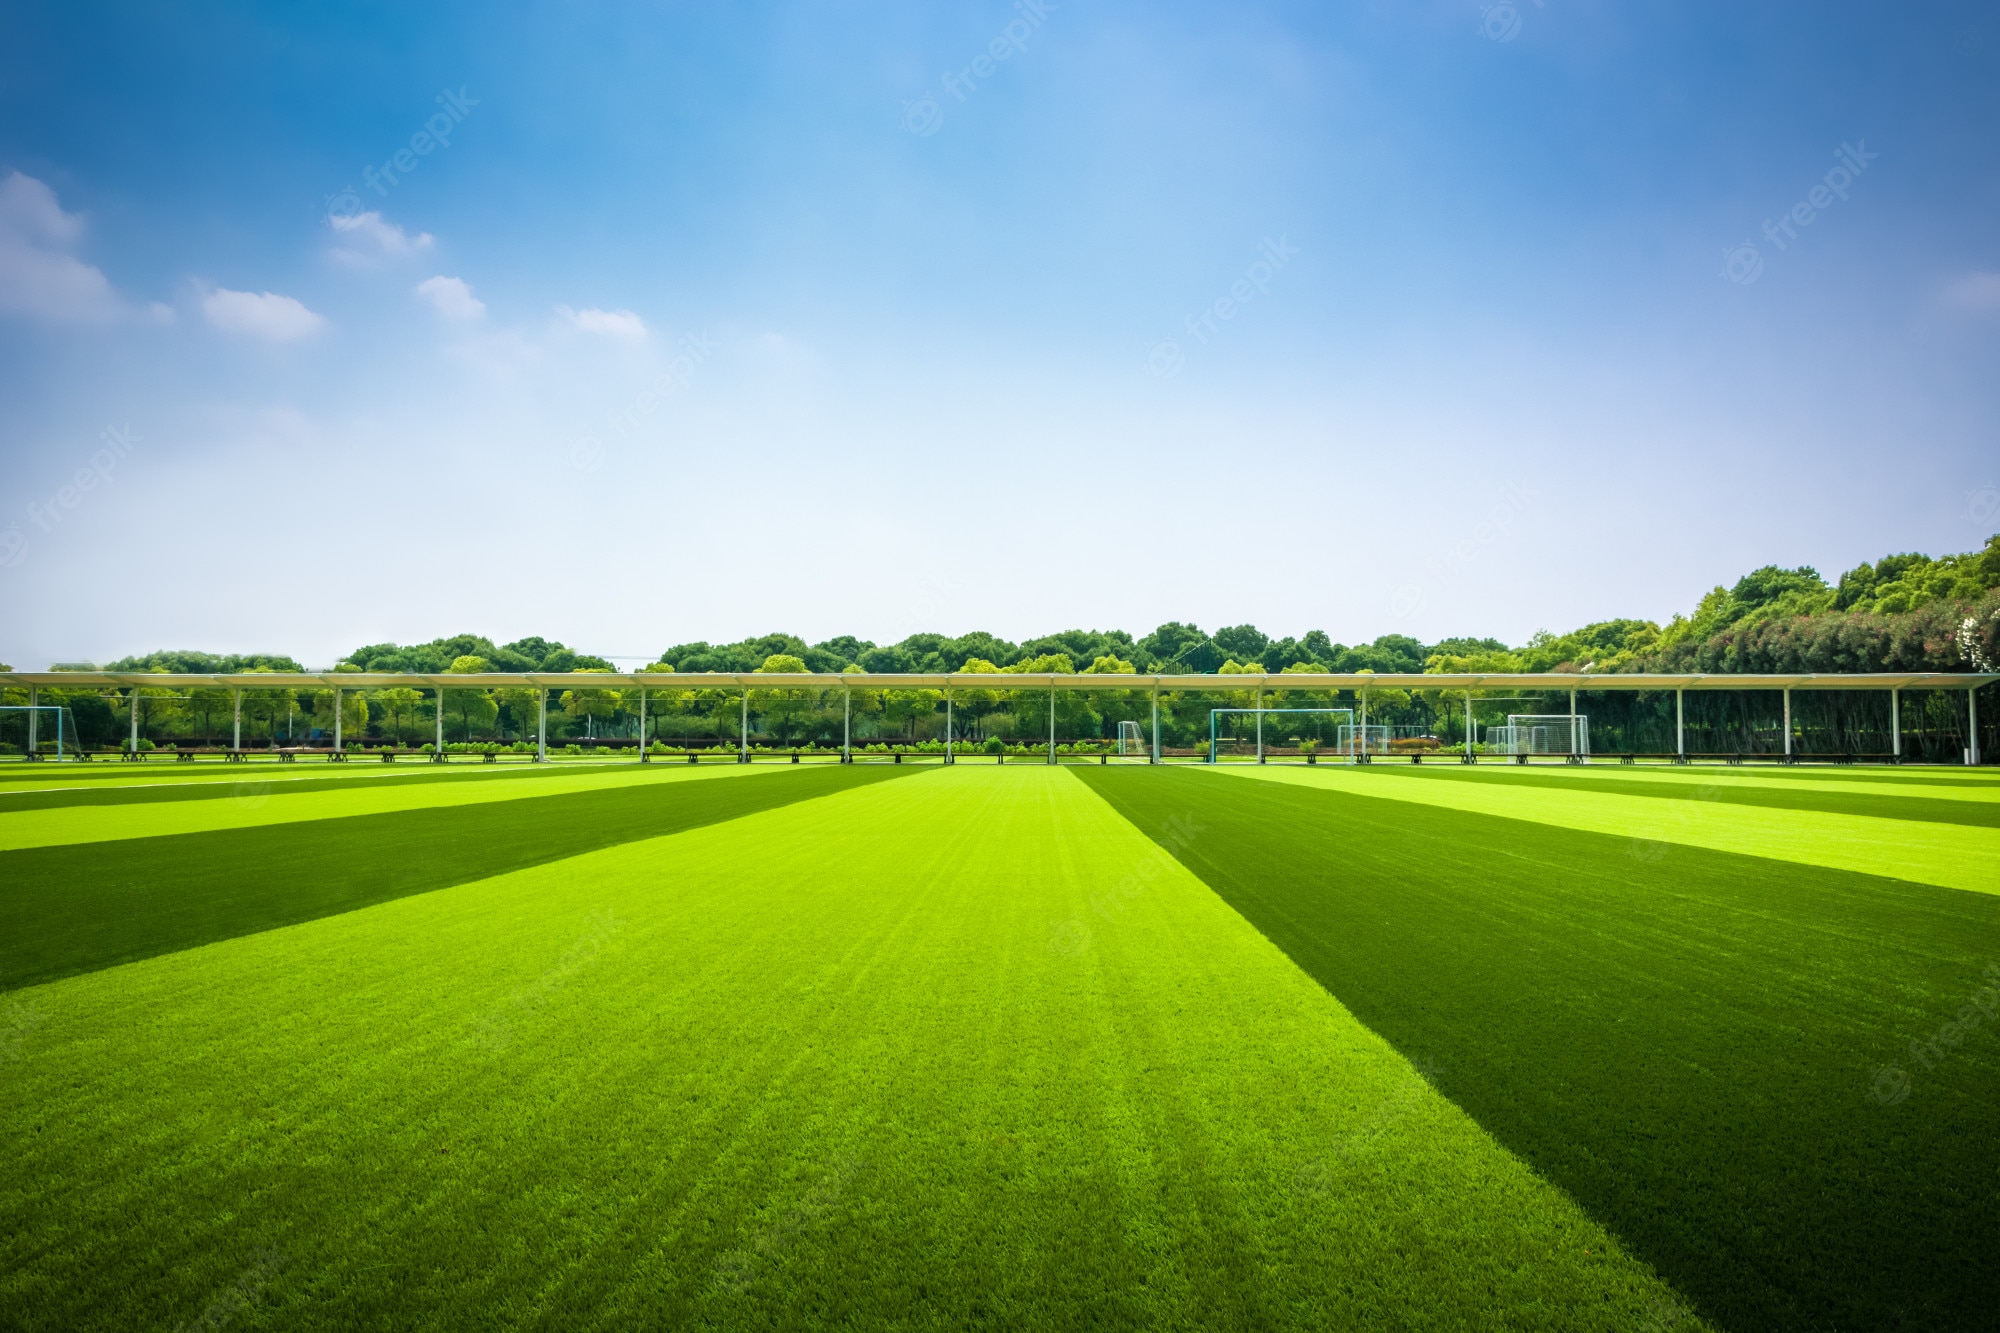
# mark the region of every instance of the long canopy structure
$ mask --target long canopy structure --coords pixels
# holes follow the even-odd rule
[[[955,689],[1048,689],[1050,697],[1049,762],[1056,762],[1055,696],[1059,690],[1138,690],[1153,694],[1152,762],[1160,762],[1159,694],[1184,691],[1284,691],[1356,691],[1365,723],[1368,691],[1375,688],[1463,691],[1467,702],[1466,759],[1472,760],[1473,734],[1470,719],[1473,693],[1497,690],[1570,691],[1573,702],[1580,691],[1670,691],[1676,694],[1676,754],[1686,756],[1680,697],[1686,690],[1783,691],[1785,756],[1792,757],[1791,694],[1794,690],[1889,690],[1894,754],[1901,756],[1900,728],[1894,723],[1902,690],[1966,690],[1969,724],[1967,763],[1980,763],[1976,689],[2000,678],[2000,673],[1907,672],[1762,674],[1545,672],[1541,673],[1261,673],[1204,674],[1022,673],[629,673],[611,672],[443,673],[299,672],[190,673],[90,672],[0,672],[0,687],[25,687],[33,703],[42,687],[140,690],[167,687],[229,689],[236,701],[232,754],[241,757],[241,694],[243,690],[362,689],[417,686],[438,691],[510,688],[540,691],[537,756],[546,760],[547,691],[617,688],[639,690],[642,739],[647,692],[653,689],[734,689],[742,692],[741,758],[749,758],[749,698],[753,690],[938,689],[949,703]],[[132,709],[131,754],[139,751],[138,709]],[[437,710],[437,756],[444,754],[443,708]],[[341,709],[335,708],[334,749],[341,748]],[[843,759],[851,758],[851,737],[844,726]],[[37,713],[28,711],[31,754]]]

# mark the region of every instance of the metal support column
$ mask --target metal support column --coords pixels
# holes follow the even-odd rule
[[[38,754],[39,687],[32,684],[29,688],[29,708],[27,724],[27,754],[32,755]]]
[[[546,737],[547,707],[547,689],[538,687],[538,716],[537,763],[548,763]]]
[[[438,686],[435,690],[435,737],[434,762],[443,762],[445,753],[443,688]]]
[[[1360,723],[1357,738],[1358,744],[1354,752],[1355,762],[1366,762],[1367,746],[1367,720],[1368,696],[1366,688],[1359,691],[1359,715]]]
[[[1788,762],[1793,752],[1791,708],[1791,687],[1783,687],[1784,754]]]
[[[1054,677],[1052,673],[1049,683],[1049,720],[1048,765],[1056,765],[1055,702],[1056,689]]]
[[[232,687],[232,717],[233,721],[232,742],[232,752],[241,753],[241,689]]]
[[[333,751],[340,754],[343,750],[343,690],[337,687],[333,693],[334,716]]]
[[[647,691],[642,685],[639,697],[640,701],[638,723],[638,737],[639,759],[641,763],[649,762],[646,737]]]
[[[842,763],[852,764],[851,747],[851,688],[844,688],[843,740],[842,753]]]
[[[1976,766],[1982,763],[1979,742],[1976,696],[1977,686],[1968,688],[1969,742],[1967,753],[1967,763]]]
[[[1570,699],[1570,721],[1571,725],[1570,742],[1570,753],[1573,758],[1580,756],[1580,747],[1578,743],[1577,708],[1577,692],[1574,688],[1569,691]]]
[[[1892,746],[1892,757],[1899,762],[1901,753],[1900,708],[1900,687],[1892,687],[1890,695],[1890,726]]]
[[[1679,762],[1686,762],[1686,751],[1684,733],[1684,689],[1677,688],[1675,692],[1676,698],[1676,755]]]
[[[1256,692],[1256,734],[1257,762],[1262,765],[1265,761],[1263,731],[1263,709],[1264,689],[1260,686]]]
[[[747,686],[743,688],[741,707],[740,734],[740,746],[739,763],[749,763],[748,738],[748,690]]]
[[[951,692],[949,688],[944,691],[947,708],[945,748],[945,764],[950,765],[953,761],[953,702]]]
[[[128,710],[130,714],[130,741],[129,752],[135,756],[139,751],[139,726],[140,695],[136,686],[128,690]]]
[[[1470,764],[1476,762],[1473,749],[1474,743],[1474,729],[1472,715],[1472,702],[1470,690],[1466,689],[1465,694],[1466,732],[1463,762]]]
[[[1157,765],[1161,762],[1159,716],[1159,694],[1157,681],[1152,691],[1151,702],[1152,746],[1151,763]]]

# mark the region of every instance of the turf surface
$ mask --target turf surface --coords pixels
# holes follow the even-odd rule
[[[1678,778],[1696,799],[1662,800],[1623,791],[1567,790],[1508,781],[1524,770],[1497,768],[1490,779],[1464,781],[1411,779],[1387,765],[1241,766],[1196,770],[1210,776],[1332,790],[1547,824],[1581,832],[1614,834],[1630,840],[1627,855],[1660,855],[1666,847],[1689,846],[2000,894],[2000,830],[1962,824],[1744,805],[1701,799],[1702,788],[1719,786],[1705,775],[1690,773]]]
[[[1659,799],[1712,801],[1724,804],[2000,828],[2000,800],[1965,799],[1965,795],[1984,796],[1984,792],[1938,796],[1867,790],[1828,790],[1809,784],[1734,783],[1709,776],[1635,779],[1612,776],[1589,776],[1523,766],[1400,766],[1370,765],[1371,772],[1417,781],[1498,783],[1549,790],[1584,791]]]
[[[1356,783],[1257,780],[1211,772],[1082,769],[1077,774],[1142,829],[1190,811],[1200,833],[1175,845],[1179,858],[1368,1025],[1405,1053],[1437,1061],[1439,1087],[1490,1132],[1568,1192],[1725,1329],[1989,1328],[1999,1307],[2000,1037],[1972,1003],[2000,972],[2000,900],[1984,895],[1691,847],[1656,844],[1356,793]],[[1371,785],[1385,792],[1446,785],[1387,778]],[[1944,1024],[1969,1020],[1953,1039],[1938,1040]]]
[[[674,771],[616,786],[503,801],[312,820],[240,829],[0,851],[0,989],[9,989],[294,923],[662,834],[894,777],[913,770],[855,765],[757,769],[728,766],[701,780]]]
[[[122,1328],[227,1320],[286,1328],[990,1327],[1690,1329],[1674,1296],[1565,1197],[1526,1170],[1199,882],[1062,769],[954,769],[846,789],[721,823],[39,987],[0,1111],[0,1306],[20,1328]],[[704,787],[711,796],[785,785],[781,777]]]

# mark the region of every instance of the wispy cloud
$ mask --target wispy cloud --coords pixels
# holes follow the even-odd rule
[[[476,320],[483,317],[486,308],[483,302],[474,297],[468,284],[458,277],[439,275],[426,279],[415,287],[416,293],[427,300],[444,317],[456,320]]]
[[[65,323],[99,325],[133,317],[171,318],[170,308],[157,304],[141,309],[121,300],[101,271],[70,253],[83,236],[83,217],[63,210],[49,185],[16,170],[0,182],[0,310]]]
[[[1982,313],[2000,311],[2000,272],[1975,271],[1959,276],[1946,285],[1943,294],[1943,303],[1952,309]]]
[[[204,313],[211,324],[222,330],[277,341],[292,341],[312,335],[327,324],[326,319],[294,298],[270,292],[255,293],[219,288],[206,294],[201,302]]]
[[[557,315],[565,324],[579,332],[627,337],[644,337],[647,331],[642,319],[635,313],[629,310],[608,311],[596,308],[576,310],[566,305],[556,307]]]
[[[434,245],[434,238],[428,231],[412,236],[399,225],[385,220],[380,212],[369,211],[351,215],[329,215],[328,224],[344,241],[331,252],[337,260],[356,265],[370,265],[382,259],[404,258],[427,251]]]

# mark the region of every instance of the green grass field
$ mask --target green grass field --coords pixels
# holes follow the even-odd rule
[[[1966,772],[1389,767],[621,766],[403,771],[4,772],[0,795],[0,1326],[26,1328],[1231,1328],[1783,1330],[1993,1327],[2000,1304],[2000,782]]]

